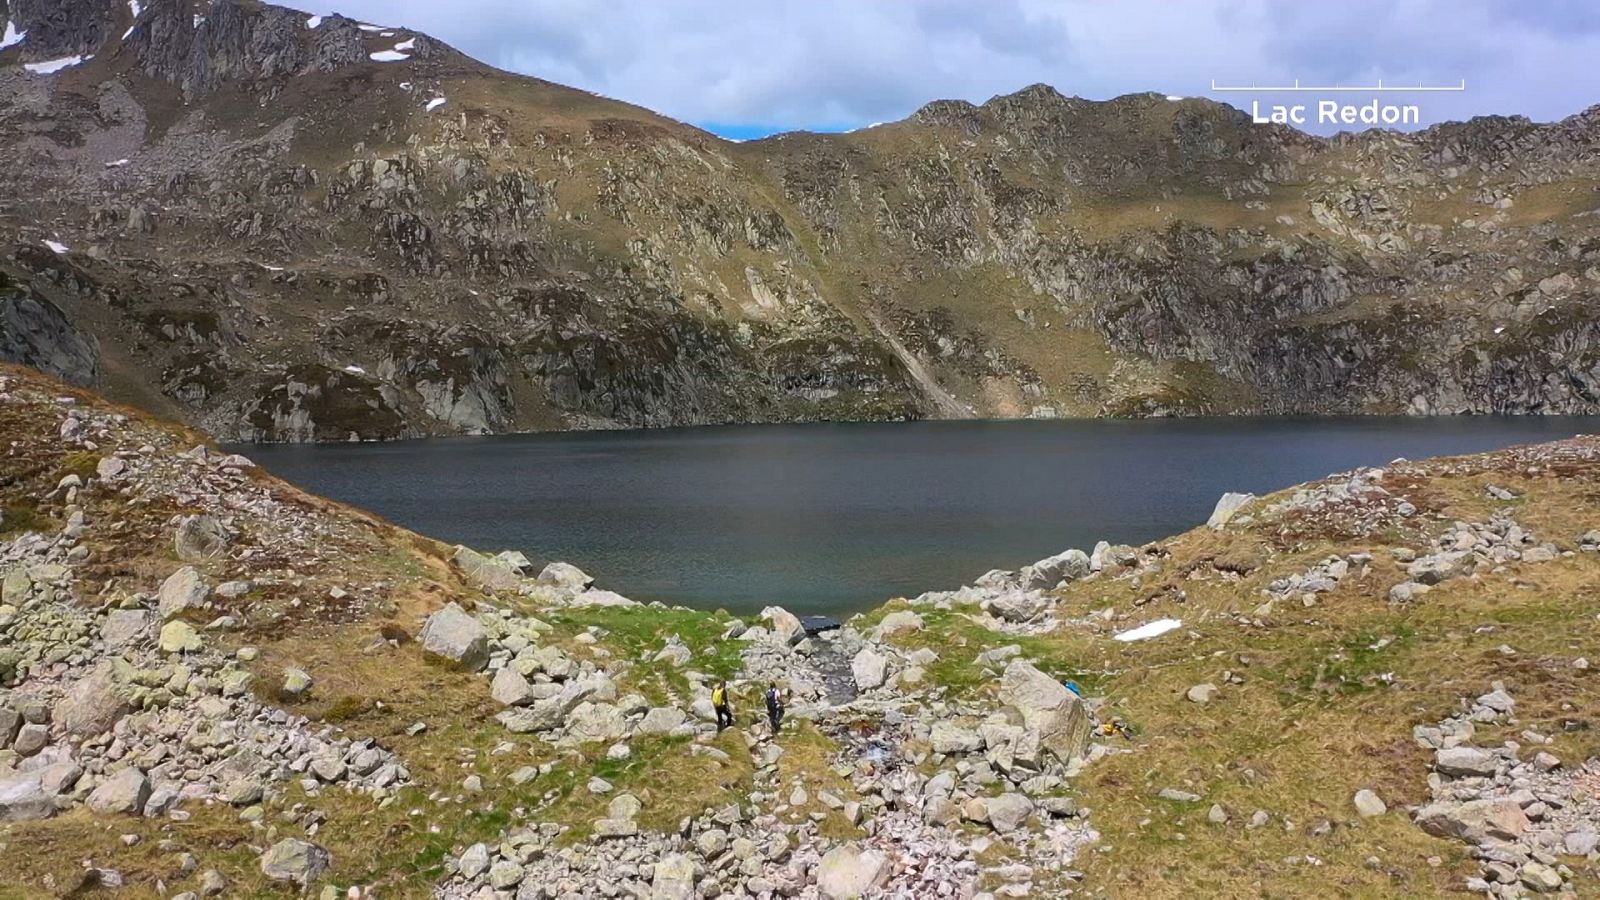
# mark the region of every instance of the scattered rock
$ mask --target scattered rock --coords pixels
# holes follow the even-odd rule
[[[429,616],[420,634],[421,645],[425,651],[470,671],[482,670],[488,664],[488,635],[482,624],[455,603],[451,603]]]
[[[260,869],[267,878],[277,881],[291,881],[304,886],[317,879],[330,865],[331,857],[328,851],[319,845],[302,840],[290,838],[279,841],[260,857]]]

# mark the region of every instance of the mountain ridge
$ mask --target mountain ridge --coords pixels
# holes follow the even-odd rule
[[[0,15],[26,39],[0,52],[0,141],[21,164],[0,176],[4,331],[37,343],[69,322],[75,346],[97,345],[94,367],[61,372],[233,440],[322,440],[569,428],[938,416],[1171,415],[1247,413],[1579,413],[1600,410],[1600,337],[1589,309],[1600,275],[1593,223],[1600,176],[1600,106],[1550,124],[1487,116],[1410,133],[1371,131],[1324,137],[1262,125],[1226,104],[1145,93],[1094,102],[1036,84],[983,102],[932,101],[902,121],[842,134],[796,132],[736,143],[624,102],[491,68],[415,31],[239,0],[139,4],[74,0],[60,4],[14,3]],[[44,76],[19,67],[79,54],[93,57]],[[81,357],[33,346],[31,358]]]

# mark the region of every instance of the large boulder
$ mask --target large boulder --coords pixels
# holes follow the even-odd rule
[[[1442,774],[1458,777],[1489,777],[1496,774],[1500,764],[1499,758],[1489,751],[1469,746],[1444,747],[1436,751],[1434,767]]]
[[[181,620],[175,620],[166,623],[162,628],[158,638],[158,646],[164,653],[175,654],[197,652],[203,645],[203,641],[193,626]]]
[[[668,706],[651,708],[636,728],[637,733],[643,735],[664,735],[669,734],[687,723],[687,715],[681,708]]]
[[[152,623],[152,616],[147,610],[131,609],[114,609],[109,612],[101,627],[100,637],[110,648],[119,648],[138,641],[146,635]]]
[[[522,583],[522,575],[516,568],[502,560],[486,556],[464,546],[457,546],[451,560],[461,569],[463,576],[480,587],[492,591],[515,591]]]
[[[267,878],[276,881],[290,881],[304,886],[317,879],[331,864],[331,855],[324,847],[302,840],[290,838],[278,841],[260,857],[260,869]]]
[[[1006,793],[987,799],[985,804],[989,824],[996,831],[1002,834],[1008,834],[1021,828],[1034,808],[1033,802],[1027,797],[1019,793]]]
[[[1531,823],[1518,802],[1508,797],[1481,799],[1458,803],[1446,801],[1429,804],[1416,813],[1416,822],[1425,832],[1441,837],[1451,837],[1478,844],[1491,840],[1511,841],[1516,839],[1529,829]]]
[[[488,663],[488,633],[479,621],[453,602],[429,616],[420,634],[421,645],[426,652],[442,658],[470,671],[481,671]]]
[[[491,683],[491,695],[497,701],[506,706],[524,706],[533,702],[536,696],[533,686],[511,666],[505,666],[497,672]]]
[[[1207,522],[1207,526],[1213,529],[1220,530],[1229,522],[1247,505],[1256,499],[1255,495],[1248,493],[1239,493],[1229,492],[1222,495],[1217,502],[1212,513]]]
[[[175,550],[180,560],[187,562],[199,562],[217,558],[225,552],[231,541],[230,535],[219,520],[208,514],[185,516],[179,523],[175,537]]]
[[[566,720],[568,739],[579,743],[612,742],[623,738],[627,732],[626,718],[616,705],[586,701],[575,707]]]
[[[21,769],[0,775],[0,822],[26,822],[35,818],[49,818],[56,813],[56,798],[71,790],[83,772],[77,763],[66,757],[51,759],[41,756],[23,763]]]
[[[1073,581],[1087,576],[1091,570],[1090,556],[1081,550],[1074,548],[1041,560],[1025,567],[1021,573],[1021,584],[1024,589],[1035,590],[1046,590],[1054,587],[1062,581]]]
[[[496,719],[512,733],[527,733],[548,731],[560,726],[567,721],[568,716],[584,701],[600,692],[601,683],[599,679],[577,679],[562,685],[556,695],[537,699],[531,706],[510,708],[497,714]],[[546,686],[534,685],[535,690]]]
[[[791,645],[799,643],[806,635],[803,625],[797,617],[781,607],[771,606],[762,610],[761,618],[769,623],[769,627],[772,634],[782,641]]]
[[[128,709],[128,699],[122,687],[118,684],[110,664],[102,664],[78,680],[62,699],[57,702],[52,714],[55,725],[65,734],[72,737],[90,737],[109,731]]]
[[[1012,660],[1003,673],[1000,696],[1002,701],[1021,718],[1027,741],[1036,746],[1041,754],[1052,756],[1063,764],[1082,754],[1086,747],[1090,726],[1081,698],[1058,681],[1024,660]]]
[[[874,630],[874,635],[880,640],[899,634],[919,631],[925,626],[922,617],[915,612],[908,610],[899,610],[885,615]]]
[[[885,656],[869,647],[864,647],[854,657],[851,664],[852,674],[857,688],[862,691],[868,691],[882,686],[887,679],[888,660]]]
[[[831,900],[856,900],[865,896],[884,881],[890,873],[889,859],[876,849],[862,849],[854,843],[847,843],[836,847],[823,856],[817,869],[817,887],[822,896]]]
[[[152,792],[150,781],[142,771],[130,766],[113,774],[94,789],[87,799],[88,806],[95,811],[109,813],[141,813]]]
[[[930,738],[930,748],[933,752],[943,754],[976,752],[984,747],[984,741],[977,732],[946,719],[942,719],[935,722],[932,726]]]
[[[584,590],[593,583],[593,578],[576,566],[563,562],[552,562],[544,567],[537,577],[537,581],[576,592]]]
[[[184,566],[165,579],[158,592],[158,611],[162,620],[169,620],[189,610],[203,608],[210,593],[210,586],[202,574],[192,566]]]
[[[692,859],[684,854],[674,853],[664,857],[653,866],[650,899],[655,900],[692,900],[696,896],[695,887],[695,867]]]
[[[1025,590],[1007,589],[986,600],[987,609],[992,615],[1009,622],[1022,623],[1032,621],[1045,612],[1050,602],[1037,590]]]

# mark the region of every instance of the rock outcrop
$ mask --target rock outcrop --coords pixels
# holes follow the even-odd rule
[[[215,0],[203,14],[176,0],[16,2],[0,16],[21,35],[0,57],[0,118],[29,125],[6,130],[0,187],[17,205],[0,271],[0,355],[153,403],[222,437],[297,442],[566,428],[831,419],[1262,413],[1582,413],[1600,410],[1600,329],[1592,314],[1600,261],[1590,222],[1600,120],[1594,109],[1551,124],[1491,116],[1408,134],[1374,131],[1327,139],[1260,124],[1221,103],[1138,94],[1095,103],[1036,85],[977,104],[935,101],[905,120],[860,132],[734,143],[622,103],[492,70],[415,31],[239,0]],[[48,76],[21,68],[36,61],[65,64]]]

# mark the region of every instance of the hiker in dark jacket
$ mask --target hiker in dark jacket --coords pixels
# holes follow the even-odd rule
[[[770,682],[765,697],[767,711],[774,735],[778,731],[785,711],[781,695],[775,682]]]

